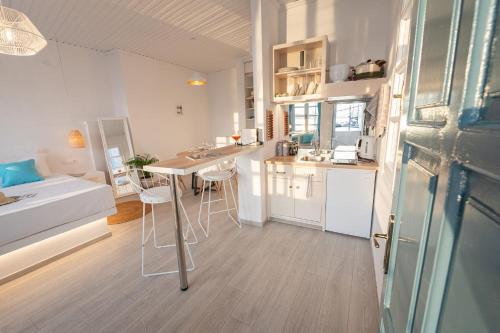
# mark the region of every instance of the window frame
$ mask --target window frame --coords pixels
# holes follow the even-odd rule
[[[314,133],[316,130],[320,135],[321,119],[321,102],[306,102],[304,103],[290,104],[289,107],[290,122],[292,126],[291,133]],[[304,117],[304,130],[300,131],[296,130],[296,121],[295,123],[296,117],[295,108],[304,108],[304,114],[299,116],[300,118]],[[313,125],[310,125],[310,121],[312,117],[316,117],[316,123]],[[316,109],[316,113],[313,115],[311,115],[309,109],[311,106],[311,109]],[[310,128],[312,126],[315,128]]]

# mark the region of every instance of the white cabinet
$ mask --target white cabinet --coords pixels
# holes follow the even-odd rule
[[[307,224],[313,224],[317,226],[323,226],[325,187],[325,174],[323,169],[319,168],[313,168],[293,167],[289,165],[278,165],[270,164],[268,167],[268,193],[269,215],[275,218]]]
[[[322,208],[324,204],[323,196],[324,186],[323,182],[312,181],[309,177],[294,175],[294,217],[297,218],[312,221],[320,222],[321,218]]]
[[[375,177],[375,170],[343,169],[330,169],[327,174],[326,224],[326,230],[332,231],[365,238],[370,238]]]
[[[270,211],[271,215],[274,216],[281,217],[292,216],[293,212],[293,197],[292,192],[291,179],[287,177],[272,177],[272,176],[268,178],[268,188]]]

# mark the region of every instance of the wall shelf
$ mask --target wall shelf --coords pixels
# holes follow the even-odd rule
[[[309,74],[320,74],[322,69],[320,68],[310,68],[312,69],[293,70],[295,71],[286,72],[278,73],[280,72],[273,74],[277,77],[288,77],[301,76]]]
[[[326,71],[328,40],[327,36],[322,36],[273,46],[273,71],[274,75],[273,86],[274,103],[288,103],[308,101],[321,99],[324,94],[324,90],[326,82]],[[297,69],[280,73],[280,69],[288,67]]]
[[[325,89],[325,96],[327,100],[343,100],[356,99],[369,98],[373,97],[383,83],[384,83],[388,80],[385,78],[378,78],[374,79],[369,79],[354,81],[346,81],[342,82],[330,83],[326,84]]]
[[[253,71],[253,64],[251,60],[243,63],[244,71],[244,83],[245,91],[244,89],[245,95],[244,101],[245,107],[245,114],[244,116],[246,121],[245,124],[245,128],[255,128],[254,121],[254,104]]]

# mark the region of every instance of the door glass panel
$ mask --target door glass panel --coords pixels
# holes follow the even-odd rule
[[[414,162],[410,161],[408,164],[408,169],[406,179],[406,192],[403,198],[403,206],[401,212],[399,237],[397,245],[396,264],[393,276],[393,282],[390,306],[390,311],[395,332],[404,332],[406,329],[415,277],[422,234],[424,227],[428,222],[428,217],[433,205],[429,205],[435,189],[433,179],[435,178]]]
[[[450,37],[450,29],[453,5],[453,0],[442,0],[438,1],[428,1],[427,6],[422,45],[420,68],[418,83],[418,92],[416,104],[417,107],[425,105],[438,104],[442,104],[444,100],[444,95],[443,95],[446,73],[448,53],[448,44]],[[421,109],[417,109],[412,120],[421,121],[435,121],[444,120],[444,116],[436,115],[427,113],[423,114]]]
[[[458,333],[463,332],[500,332],[500,320],[498,320],[498,311],[500,307],[500,262],[498,256],[500,252],[500,221],[492,215],[479,203],[472,199],[467,202],[464,212],[461,229],[456,245],[455,253],[451,267],[448,290],[445,297],[443,315],[441,319],[441,331]]]
[[[486,88],[487,104],[487,109],[484,114],[482,120],[492,122],[500,122],[500,50],[498,50],[498,39],[500,36],[500,24],[497,23],[495,34],[491,51],[491,55],[489,69],[489,78],[488,83]]]

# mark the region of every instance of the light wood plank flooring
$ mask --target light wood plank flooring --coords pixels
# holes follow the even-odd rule
[[[367,240],[277,223],[269,223],[263,228],[248,226],[239,229],[222,213],[212,221],[210,238],[206,239],[197,224],[199,198],[188,194],[183,199],[200,242],[192,247],[197,270],[188,273],[190,286],[186,292],[179,291],[177,275],[142,278],[140,271],[140,220],[111,227],[113,236],[64,258],[0,287],[0,332],[257,332],[376,332],[378,325],[378,309],[370,246]],[[147,270],[176,268],[175,249],[154,249],[151,241],[147,248]],[[170,205],[159,208],[158,215],[162,241],[173,241]]]

